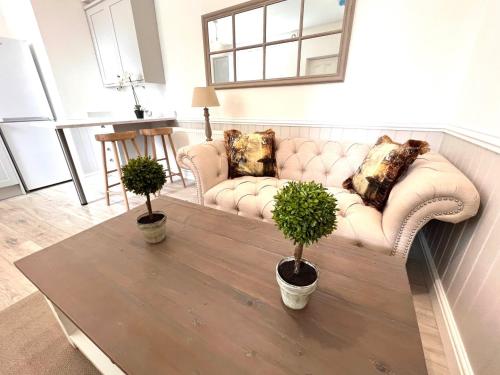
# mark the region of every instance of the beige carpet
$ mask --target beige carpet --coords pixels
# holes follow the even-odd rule
[[[40,292],[36,292],[4,310],[0,312],[0,375],[60,375],[69,374],[74,375],[81,374],[98,375],[99,373],[87,359],[76,349],[69,344]]]

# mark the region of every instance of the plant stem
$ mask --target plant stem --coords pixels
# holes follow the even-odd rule
[[[298,274],[300,270],[300,265],[302,257],[303,249],[303,244],[298,244],[295,249],[294,254],[294,259],[295,257],[294,264],[294,274]]]
[[[150,220],[153,220],[153,215],[151,203],[150,196],[148,193],[146,196],[147,200],[146,203]]]
[[[139,106],[140,105],[137,95],[135,91],[135,89],[133,85],[133,83],[131,79],[131,77],[129,77],[129,81],[131,85],[131,87],[133,94],[136,106]]]

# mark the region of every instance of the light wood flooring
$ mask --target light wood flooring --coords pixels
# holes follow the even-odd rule
[[[14,261],[124,212],[125,208],[119,190],[111,196],[111,206],[106,206],[103,198],[97,199],[85,206],[80,206],[72,183],[66,183],[21,196],[0,201],[0,311],[37,290],[13,265]],[[425,264],[421,254],[412,253],[407,264],[407,269],[429,374],[449,374],[447,363],[428,291]],[[183,188],[180,181],[165,184],[161,194],[195,202],[196,196],[193,182],[188,181],[188,188]],[[134,207],[143,204],[143,199],[129,194],[130,207]]]

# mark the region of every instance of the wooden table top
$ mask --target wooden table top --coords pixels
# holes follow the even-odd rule
[[[153,202],[154,209],[167,212],[167,240],[157,245],[145,244],[134,220],[145,208],[135,209],[16,262],[16,266],[115,363],[127,374],[426,374],[426,367],[405,267],[401,260],[351,245],[340,239],[323,240],[304,251],[305,257],[317,264],[320,270],[319,287],[304,310],[292,311],[283,306],[275,276],[275,267],[280,258],[293,254],[293,247],[273,225],[162,196]]]

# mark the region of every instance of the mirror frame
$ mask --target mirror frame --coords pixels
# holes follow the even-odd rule
[[[334,74],[307,76],[299,76],[300,72],[301,44],[302,40],[312,38],[309,35],[302,37],[300,28],[300,35],[294,38],[287,39],[284,41],[261,43],[252,46],[238,47],[234,46],[235,30],[235,15],[247,11],[263,7],[264,17],[264,40],[266,33],[266,6],[285,1],[283,0],[252,0],[247,2],[243,3],[206,14],[201,16],[202,24],[206,82],[207,86],[212,86],[216,89],[226,89],[291,85],[324,83],[343,82],[345,77],[346,68],[356,0],[347,0],[345,7],[342,28],[333,32],[314,34],[313,37],[319,37],[323,34],[330,35],[341,33],[341,38],[338,56],[337,72]],[[294,41],[299,41],[297,75],[293,77],[255,80],[249,81],[218,83],[212,82],[212,76],[210,56],[213,54],[232,52],[235,56],[237,50],[250,48],[263,47],[264,52],[263,70],[265,65],[265,47],[270,45]],[[210,53],[208,23],[217,19],[221,18],[231,16],[233,24],[233,48]],[[300,22],[302,26],[304,10],[304,0],[301,0]],[[236,61],[233,55],[233,66],[235,79],[237,78]]]

